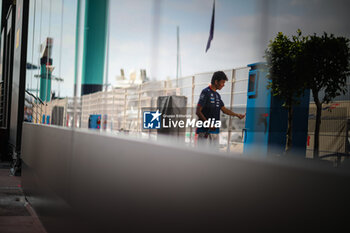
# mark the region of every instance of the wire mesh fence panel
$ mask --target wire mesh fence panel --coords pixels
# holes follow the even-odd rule
[[[343,160],[349,156],[349,133],[350,105],[349,101],[335,101],[328,104],[324,104],[321,113],[321,120],[319,136],[319,157],[328,160],[336,162],[340,159]],[[308,128],[307,150],[306,155],[307,158],[313,158],[315,137],[316,117],[316,107],[314,103],[310,103],[309,113]]]
[[[196,107],[201,91],[209,85],[214,72],[208,72],[176,79],[157,81],[151,81],[136,85],[84,95],[75,102],[73,98],[69,98],[58,100],[53,100],[46,105],[33,107],[38,113],[43,106],[44,110],[39,115],[42,117],[52,115],[52,110],[56,107],[64,107],[64,116],[63,125],[71,127],[75,124],[82,128],[89,128],[89,122],[91,115],[99,115],[101,119],[101,129],[116,132],[120,131],[138,134],[149,137],[157,138],[157,130],[143,130],[143,111],[146,109],[158,109],[158,98],[164,96],[182,96],[186,97],[186,106],[181,106],[185,109],[183,112],[185,116],[191,119],[196,119]],[[220,92],[221,97],[226,107],[236,112],[245,113],[248,74],[249,68],[245,67],[234,70],[224,70],[229,80]],[[242,143],[241,132],[244,126],[244,121],[222,114],[221,118],[222,122],[222,133],[220,137],[220,145],[223,150],[234,151],[241,151],[233,148],[243,147],[240,144]],[[190,126],[185,129],[185,143],[195,145],[195,127]],[[77,115],[77,122],[73,122],[75,110]],[[39,122],[43,122],[42,119],[35,119]]]

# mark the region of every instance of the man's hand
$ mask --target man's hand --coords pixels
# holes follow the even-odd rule
[[[223,106],[221,109],[223,113],[224,113],[231,116],[235,116],[239,118],[239,119],[243,119],[246,115],[247,114],[241,114],[235,113],[232,111]]]
[[[211,132],[215,131],[217,128],[215,127],[210,127],[209,130]]]
[[[246,115],[247,114],[236,114],[236,115],[239,119],[243,119]]]

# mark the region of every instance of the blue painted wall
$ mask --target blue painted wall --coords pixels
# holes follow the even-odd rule
[[[286,135],[288,118],[287,109],[282,107],[283,101],[276,97],[272,96],[271,92],[267,87],[269,81],[267,77],[267,68],[265,63],[254,63],[247,66],[252,68],[249,73],[250,77],[255,74],[255,88],[252,88],[251,81],[248,85],[247,112],[245,126],[244,145],[244,154],[265,157],[268,155],[281,155],[283,154],[286,142]],[[306,148],[308,125],[308,113],[310,97],[310,92],[308,89],[300,100],[300,105],[294,107],[293,122],[293,141],[292,152],[301,157],[305,157]]]

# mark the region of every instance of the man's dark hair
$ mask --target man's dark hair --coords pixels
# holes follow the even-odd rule
[[[211,84],[213,84],[214,85],[216,80],[219,81],[223,80],[228,81],[228,79],[226,75],[223,71],[218,71],[214,73],[211,80]]]

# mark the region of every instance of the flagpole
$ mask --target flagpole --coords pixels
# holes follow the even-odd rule
[[[176,79],[176,86],[178,89],[178,84],[179,68],[179,26],[177,26],[177,64]]]

